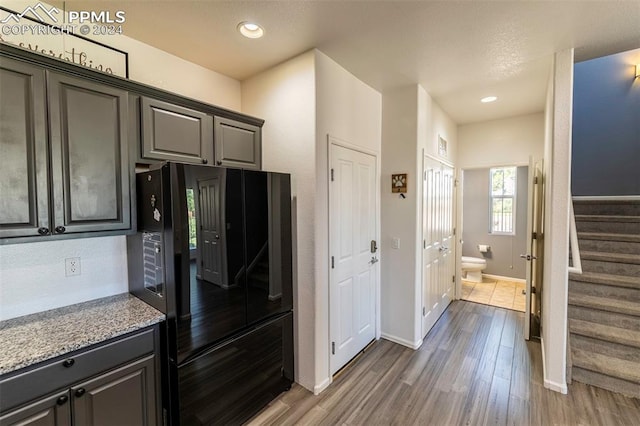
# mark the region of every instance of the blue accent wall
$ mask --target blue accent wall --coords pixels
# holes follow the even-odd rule
[[[607,196],[640,195],[640,78],[635,78],[635,64],[640,63],[640,49],[629,51],[574,64],[574,94],[572,146],[572,196]]]

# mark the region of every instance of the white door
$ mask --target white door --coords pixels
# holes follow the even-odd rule
[[[330,336],[331,342],[330,373],[334,374],[370,343],[375,337],[376,311],[375,307],[377,258],[376,238],[376,157],[332,144],[330,150],[331,178],[329,192],[330,226]]]
[[[422,283],[422,335],[426,335],[454,297],[455,279],[455,258],[453,254],[455,246],[454,227],[454,173],[451,167],[425,155],[424,159],[423,186],[423,258]]]
[[[532,334],[539,337],[540,304],[538,295],[542,285],[543,237],[542,226],[542,202],[543,198],[542,160],[535,161],[530,157],[529,166],[528,197],[527,233],[527,248],[529,252],[519,255],[528,262],[526,269],[526,284],[525,291],[526,295],[525,308],[524,335],[525,339],[529,340]]]

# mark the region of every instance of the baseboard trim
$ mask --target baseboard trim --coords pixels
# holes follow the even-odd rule
[[[318,395],[323,391],[330,385],[332,381],[332,377],[328,377],[320,383],[314,386],[313,391],[314,395]]]
[[[576,201],[640,201],[640,195],[630,195],[626,196],[573,196],[572,199]]]
[[[521,283],[526,283],[525,279],[516,278],[504,276],[491,274],[484,274],[483,272],[482,276],[488,278],[497,280],[510,281]]]
[[[418,341],[413,342],[391,335],[387,334],[383,332],[382,334],[381,332],[381,338],[410,348],[414,350],[416,350],[422,345],[423,341],[423,339],[419,339]]]
[[[543,387],[559,393],[564,394],[568,394],[568,387],[566,383],[559,383],[546,379],[546,372],[545,349],[544,340],[541,336],[540,341],[541,339],[542,364],[543,376],[544,379],[543,382]]]

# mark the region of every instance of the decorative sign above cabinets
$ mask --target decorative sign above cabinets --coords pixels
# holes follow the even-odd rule
[[[91,19],[82,24],[76,21],[70,24],[65,12],[54,7],[46,6],[39,2],[28,6],[20,11],[13,11],[0,6],[0,42],[16,46],[30,51],[108,74],[128,78],[128,57],[127,53],[93,40],[87,37],[98,37],[104,41],[109,36],[117,36],[122,33],[122,28],[114,19],[112,24],[96,23]]]

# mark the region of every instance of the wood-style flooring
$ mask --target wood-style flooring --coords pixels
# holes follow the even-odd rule
[[[317,396],[298,385],[281,395],[248,423],[252,425],[473,425],[640,425],[640,400],[631,398],[576,382],[570,385],[567,396],[543,388],[541,349],[539,343],[523,340],[523,313],[464,301],[454,301],[442,316],[427,337],[420,349],[415,351],[385,340],[379,340],[348,368],[338,375],[327,389]]]

